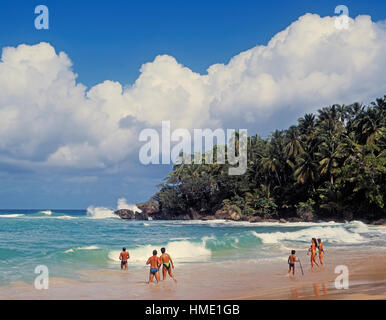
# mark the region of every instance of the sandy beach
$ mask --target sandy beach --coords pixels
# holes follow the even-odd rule
[[[353,250],[330,250],[325,260],[326,266],[312,270],[305,254],[300,255],[304,271],[304,276],[297,264],[295,277],[286,277],[287,267],[285,259],[280,263],[258,263],[250,261],[230,261],[226,263],[215,263],[177,267],[174,272],[179,283],[175,283],[169,278],[158,285],[146,283],[148,274],[147,268],[139,269],[131,269],[127,271],[115,270],[92,270],[79,272],[80,280],[60,278],[50,278],[49,290],[36,290],[32,284],[19,282],[0,287],[0,299],[25,299],[29,300],[72,299],[137,299],[144,300],[153,299],[168,300],[191,299],[247,299],[251,300],[300,299],[386,299],[386,255],[381,251],[377,253],[362,251],[355,254]],[[339,275],[334,272],[336,265],[346,265],[349,270],[349,289],[335,289],[335,278]]]

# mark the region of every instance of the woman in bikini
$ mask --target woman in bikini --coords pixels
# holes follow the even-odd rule
[[[315,238],[312,238],[311,246],[308,251],[307,256],[311,251],[311,266],[313,269],[314,263],[319,267],[319,265],[316,259],[317,255],[317,242]]]
[[[318,242],[319,258],[320,262],[323,267],[324,264],[323,258],[324,256],[324,248],[321,240],[319,237]]]

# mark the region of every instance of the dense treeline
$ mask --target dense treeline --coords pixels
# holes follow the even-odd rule
[[[193,164],[176,165],[160,187],[160,191],[154,196],[162,212],[183,212],[191,208],[204,215],[210,215],[218,208],[227,206],[245,215],[277,218],[281,217],[309,215],[323,219],[332,217],[345,219],[360,218],[372,219],[385,217],[386,173],[386,96],[366,106],[357,103],[350,105],[335,105],[318,110],[317,115],[307,114],[298,119],[298,123],[283,131],[276,130],[265,140],[256,135],[248,138],[248,168],[246,174],[239,176],[228,176],[228,165],[208,164],[199,165]]]

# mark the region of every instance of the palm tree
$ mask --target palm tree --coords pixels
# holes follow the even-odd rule
[[[313,184],[313,182],[317,179],[318,173],[318,163],[313,157],[311,153],[307,152],[302,152],[296,159],[296,166],[294,166],[294,176],[297,182],[303,184],[308,183]]]
[[[315,127],[315,115],[313,114],[305,114],[304,117],[298,119],[298,127],[300,131],[301,134],[304,135],[308,136],[309,135],[314,131]]]
[[[360,132],[363,138],[366,142],[366,144],[370,145],[374,143],[374,139],[376,135],[378,130],[383,127],[382,126],[383,122],[385,121],[383,117],[381,116],[382,110],[377,108],[369,108],[364,115],[361,120],[360,119],[359,125],[361,132]]]
[[[304,152],[304,148],[303,147],[301,139],[300,141],[300,136],[298,128],[295,126],[291,126],[286,132],[286,140],[288,141],[285,147],[285,154],[288,160],[289,159],[296,158],[297,155]]]

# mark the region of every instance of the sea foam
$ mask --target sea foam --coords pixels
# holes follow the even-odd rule
[[[200,242],[180,241],[171,241],[164,245],[150,245],[150,244],[132,249],[128,248],[130,255],[129,262],[138,265],[145,265],[148,258],[152,256],[152,252],[154,249],[158,251],[158,254],[160,254],[160,248],[165,247],[170,254],[174,262],[179,263],[195,262],[199,262],[208,261],[211,256],[211,250],[206,248],[204,241]],[[111,250],[108,254],[109,260],[116,262],[120,262],[119,258],[120,250]]]
[[[281,232],[263,233],[259,233],[252,231],[253,235],[261,239],[263,243],[269,244],[278,243],[282,241],[289,241],[310,242],[312,238],[320,238],[325,241],[331,243],[357,244],[367,241],[364,237],[358,233],[354,233],[349,231],[342,227],[313,227],[291,232]]]
[[[26,216],[23,214],[6,214],[4,215],[0,215],[0,218],[14,218]]]
[[[103,207],[95,207],[91,206],[87,208],[87,215],[89,218],[96,219],[116,218],[120,218],[116,215],[115,215],[113,210]]]

